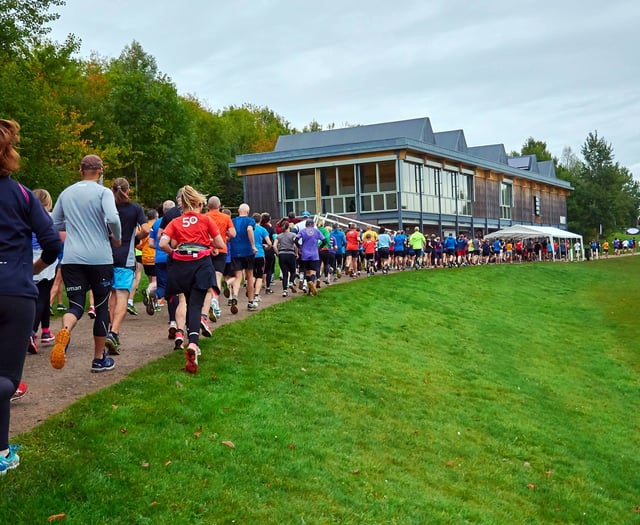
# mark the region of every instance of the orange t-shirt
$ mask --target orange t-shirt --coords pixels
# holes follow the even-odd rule
[[[223,213],[218,210],[211,210],[205,214],[210,217],[215,223],[218,227],[221,236],[226,247],[217,251],[220,253],[227,253],[227,249],[228,235],[227,233],[230,228],[235,228],[231,217]]]

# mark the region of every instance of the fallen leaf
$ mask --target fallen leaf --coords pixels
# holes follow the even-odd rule
[[[149,462],[143,462],[141,465],[142,468],[149,468],[150,464]]]
[[[359,469],[355,469],[351,471],[351,474],[357,475],[360,474],[361,471]]]
[[[148,505],[153,506],[159,505],[158,504],[158,502],[154,500],[155,501],[153,501]]]
[[[199,438],[200,438],[201,434],[201,433],[199,430],[198,432],[194,432],[194,434],[193,434],[196,439]]]
[[[55,514],[48,517],[48,521],[50,522],[57,521],[65,520],[66,518],[66,514],[64,513],[58,513],[60,514]]]
[[[176,387],[179,388],[183,388],[184,384],[177,380],[176,381]]]
[[[528,489],[535,489],[536,487],[536,485],[532,483],[529,483],[527,486]]]
[[[71,428],[75,427],[75,422],[73,421],[69,421],[68,426]]]
[[[115,404],[112,404],[112,409],[114,409],[114,410],[119,408],[119,406]]]
[[[454,461],[448,460],[450,461],[447,461],[446,465],[449,467],[453,467],[454,465]]]
[[[545,473],[547,477],[551,477],[553,473],[553,471],[551,470],[547,470]]]
[[[290,444],[289,443],[288,448],[294,450],[292,449],[296,449],[296,445],[294,444]]]
[[[634,506],[634,512],[636,513],[640,513],[640,507],[636,506],[635,508]]]
[[[127,433],[127,430],[125,428],[121,428],[119,431],[120,433],[125,434]]]
[[[170,465],[171,465],[172,461],[171,463],[171,460],[169,460],[165,462],[164,466],[166,467]]]
[[[525,461],[523,465],[526,468],[530,468],[531,466],[530,462],[526,461]]]
[[[235,445],[232,441],[228,441],[222,441],[221,444],[230,448],[235,449]]]
[[[218,377],[216,375],[212,375],[211,378],[212,381],[218,381]]]

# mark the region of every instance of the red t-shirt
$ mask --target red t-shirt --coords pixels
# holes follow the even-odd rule
[[[167,236],[176,241],[178,245],[186,243],[191,244],[198,244],[209,247],[212,245],[212,239],[220,234],[219,228],[211,217],[201,213],[193,212],[185,212],[181,216],[177,217],[168,224],[164,232]]]
[[[346,240],[346,251],[358,251],[359,247],[360,238],[359,233],[356,229],[351,229],[345,234]]]

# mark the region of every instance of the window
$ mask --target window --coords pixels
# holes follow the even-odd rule
[[[500,218],[510,220],[512,216],[513,197],[512,188],[512,184],[510,183],[501,182],[500,191]]]
[[[397,210],[396,160],[388,160],[390,161],[375,162],[359,164],[358,167],[361,212],[366,212],[390,210]]]
[[[308,170],[291,171],[283,172],[281,176],[282,191],[284,208],[287,213],[292,211],[299,215],[304,211],[308,211],[313,214],[316,214],[315,185],[315,169],[306,169]]]

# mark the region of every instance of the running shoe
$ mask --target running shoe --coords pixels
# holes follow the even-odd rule
[[[113,369],[115,366],[114,358],[108,357],[106,350],[105,352],[104,350],[102,358],[94,358],[92,362],[91,368],[91,372],[96,372],[94,373],[106,371]]]
[[[288,294],[287,290],[283,290],[282,295],[282,297],[287,297],[288,295]]]
[[[138,312],[134,304],[130,303],[129,303],[127,307],[127,311],[129,314],[137,316],[138,314]]]
[[[220,318],[221,316],[221,310],[220,306],[219,301],[216,297],[211,300],[211,307],[216,318]]]
[[[230,295],[230,290],[226,281],[227,280],[223,280],[222,285],[223,283],[223,294],[225,298],[229,298],[231,294]]]
[[[27,394],[28,388],[27,384],[21,381],[18,386],[18,387],[10,399],[11,401],[15,401],[22,398],[23,397]]]
[[[141,294],[144,306],[146,307],[149,303],[149,293],[147,289],[145,288],[141,290]]]
[[[297,290],[294,284],[292,282],[289,286],[289,288],[292,294],[293,293],[297,293]]]
[[[94,305],[90,305],[88,312],[88,314],[89,318],[94,319],[96,318],[96,312],[95,307]]]
[[[151,292],[147,294],[147,290],[143,290],[143,298],[146,297],[145,307],[147,315],[153,316],[155,312],[155,305],[157,302],[157,298],[155,292]]]
[[[315,283],[316,288],[320,288],[321,286],[321,282],[320,280],[316,280]]]
[[[168,335],[168,339],[172,339],[171,340],[175,339],[177,330],[177,325],[175,321],[171,321],[169,324]]]
[[[16,450],[19,450],[19,445],[10,445],[9,450],[9,454],[5,457],[0,456],[0,476],[5,474],[9,470],[14,469],[19,466],[20,459],[17,453],[16,455]]]
[[[205,337],[210,337],[212,336],[212,332],[209,326],[209,322],[207,316],[205,315],[201,315],[200,327],[202,335]]]
[[[342,277],[342,273],[340,268],[336,268],[336,270],[335,274],[337,279],[340,279]]]
[[[64,367],[66,362],[66,353],[70,339],[70,333],[68,329],[62,328],[56,336],[54,345],[50,355],[50,362],[53,368],[60,369]]]
[[[305,285],[306,283],[307,282],[302,279],[298,279],[298,289],[304,291]]]
[[[177,329],[175,334],[174,349],[175,350],[179,350],[183,348],[184,340],[184,334],[183,330],[179,329]]]
[[[257,303],[261,302],[261,298],[259,294],[255,294],[254,297],[253,303]]]
[[[38,354],[38,346],[36,340],[36,335],[32,334],[29,339],[28,350],[29,354]]]
[[[119,335],[115,333],[110,331],[106,337],[105,345],[110,355],[120,355],[120,348]]]
[[[233,297],[231,300],[231,305],[230,309],[232,314],[234,314],[234,315],[238,313],[238,309],[237,305],[238,301],[237,302],[237,297]]]
[[[274,293],[272,289],[270,288],[266,288],[265,291],[266,294],[272,294]]]
[[[185,367],[186,371],[192,374],[197,373],[198,367],[198,354],[199,350],[198,346],[194,343],[190,343],[188,347],[185,351],[185,355],[186,361]]]
[[[315,285],[314,281],[309,281],[308,285],[309,289],[310,295],[315,296],[317,295],[316,283]]]
[[[248,310],[250,311],[254,311],[258,309],[258,306],[256,302],[248,302]]]
[[[43,330],[41,336],[41,344],[46,344],[55,341],[55,337],[51,331],[49,330]]]
[[[57,306],[57,310],[58,312],[62,312],[66,311],[66,308],[64,304],[60,303],[58,303]]]

